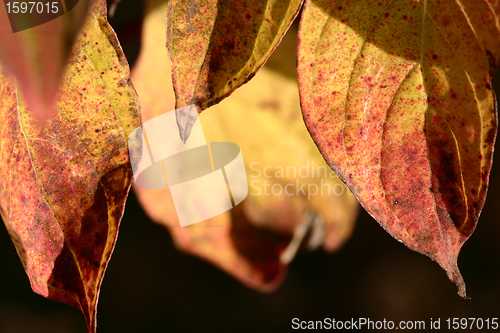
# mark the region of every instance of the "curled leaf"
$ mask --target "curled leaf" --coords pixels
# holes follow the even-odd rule
[[[43,3],[42,14],[39,7],[33,9],[30,1],[26,14],[22,14],[22,10],[18,9],[18,14],[14,14],[16,2],[11,2],[9,7],[0,5],[0,61],[3,65],[4,69],[15,76],[24,97],[36,117],[41,120],[46,120],[56,113],[54,104],[71,48],[88,12],[89,0],[68,1],[56,2]],[[42,24],[34,26],[44,20],[47,15],[50,20]],[[46,8],[50,9],[51,16],[45,12]],[[49,3],[53,7],[46,7]],[[35,12],[29,14],[30,9]],[[10,14],[6,11],[10,8]],[[29,25],[34,25],[27,29]],[[22,15],[31,15],[28,17]],[[52,15],[53,11],[57,12]]]
[[[302,0],[250,0],[240,1],[194,0],[190,1],[174,0],[169,2],[167,13],[167,47],[172,64],[172,71],[176,100],[176,109],[194,104],[199,112],[217,103],[232,93],[237,88],[252,78],[260,67],[264,64],[294,20],[302,4]],[[192,122],[178,121],[181,137],[185,142],[191,130]]]
[[[80,308],[85,316],[89,332],[96,332],[96,310],[101,282],[116,241],[118,230],[131,180],[131,172],[126,139],[132,130],[140,124],[137,96],[129,81],[129,68],[115,35],[106,19],[106,4],[102,1],[92,2],[90,14],[72,51],[62,84],[57,96],[57,114],[46,122],[38,120],[22,95],[17,80],[3,68],[0,69],[0,113],[1,117],[0,174],[0,204],[2,217],[16,247],[34,291],[42,296]]]
[[[282,283],[286,270],[286,265],[298,251],[305,247],[311,249],[321,245],[328,251],[335,251],[348,239],[353,229],[358,207],[355,199],[322,159],[304,127],[300,112],[296,82],[288,74],[296,72],[293,58],[282,56],[295,46],[293,34],[287,34],[274,55],[282,62],[275,60],[280,73],[264,67],[251,82],[235,92],[233,96],[199,116],[207,142],[228,141],[240,146],[245,164],[250,192],[246,199],[232,210],[208,220],[185,227],[180,226],[169,190],[146,189],[134,186],[140,203],[152,220],[168,227],[175,243],[180,249],[209,261],[235,277],[247,286],[263,291],[271,291]],[[141,54],[131,77],[140,96],[145,121],[173,109],[175,100],[170,77],[170,68],[166,50],[160,46],[165,37],[157,28],[165,24],[164,5],[149,11],[145,19]],[[192,209],[198,209],[193,203]]]
[[[327,162],[353,191],[364,208],[394,237],[412,249],[428,256],[443,267],[451,280],[457,284],[459,294],[465,298],[465,285],[457,265],[457,259],[461,246],[473,232],[485,200],[497,126],[494,95],[490,85],[491,76],[499,65],[500,45],[497,9],[488,2],[456,1],[451,0],[439,1],[357,1],[343,0],[335,2],[312,0],[306,2],[300,25],[298,57],[299,82],[302,110],[308,129]]]

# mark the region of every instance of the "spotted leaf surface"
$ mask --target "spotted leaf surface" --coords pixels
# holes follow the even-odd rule
[[[302,0],[269,0],[221,1],[213,0],[207,1],[195,0],[191,1],[175,0],[169,2],[167,14],[167,46],[172,65],[172,71],[176,100],[176,108],[194,105],[198,113],[217,103],[229,95],[237,88],[249,80],[264,63],[276,47],[296,16],[302,4]],[[188,138],[193,121],[186,121],[183,116],[177,115],[181,138]]]
[[[2,218],[12,238],[34,291],[42,296],[80,308],[85,316],[89,332],[96,332],[96,310],[101,282],[116,241],[118,230],[131,180],[131,173],[126,137],[140,122],[137,97],[129,79],[129,68],[115,35],[106,20],[106,4],[99,0],[91,5],[90,14],[71,53],[57,98],[57,114],[45,122],[39,121],[22,95],[18,81],[2,67],[0,73],[0,201]]]
[[[298,55],[299,82],[302,110],[309,131],[327,162],[353,191],[364,208],[394,237],[408,246],[438,262],[457,285],[461,296],[465,297],[465,285],[457,265],[457,258],[461,247],[474,230],[485,200],[497,126],[495,100],[490,84],[492,74],[496,71],[500,57],[500,37],[497,5],[488,1],[430,1],[396,0],[382,1],[318,0],[306,2],[300,25]]]

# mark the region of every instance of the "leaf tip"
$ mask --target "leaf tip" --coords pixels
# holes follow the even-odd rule
[[[457,286],[458,290],[457,292],[460,297],[464,299],[469,299],[466,294],[466,285],[458,267],[457,263],[455,262],[456,263],[450,265],[450,267],[446,268],[445,269],[447,273],[449,280],[455,284]]]
[[[192,128],[198,118],[198,111],[197,107],[193,104],[185,107],[179,108],[175,110],[177,123],[181,140],[182,140],[185,144],[191,133]]]
[[[84,316],[86,317],[87,329],[88,333],[96,333],[97,329],[96,313],[95,312],[88,315],[90,316]]]
[[[461,298],[466,299],[470,299],[466,294],[466,286],[464,281],[461,275],[459,277],[454,280],[451,280],[455,283],[458,288],[458,294]]]

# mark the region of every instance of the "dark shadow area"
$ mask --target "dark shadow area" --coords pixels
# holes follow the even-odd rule
[[[142,15],[144,8],[143,2],[138,0],[123,0],[123,2],[119,3],[116,11],[113,17],[107,19],[117,34],[121,46],[131,67],[138,58],[141,45],[142,21]],[[110,7],[113,0],[109,0],[108,3],[108,12]]]

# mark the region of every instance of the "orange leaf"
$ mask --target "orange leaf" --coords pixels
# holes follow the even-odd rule
[[[34,291],[42,296],[80,308],[85,316],[89,332],[96,332],[96,310],[101,282],[115,243],[132,175],[127,146],[127,135],[140,124],[137,96],[129,81],[129,68],[115,35],[106,20],[106,7],[102,0],[91,4],[91,12],[73,49],[57,99],[57,114],[46,122],[39,121],[21,95],[16,79],[0,67],[0,143],[0,204],[2,217],[16,247]]]
[[[302,110],[308,129],[326,160],[353,191],[364,208],[394,237],[412,249],[428,256],[443,267],[451,280],[457,284],[459,294],[465,298],[465,285],[457,265],[457,259],[461,246],[473,232],[485,200],[497,126],[494,96],[490,84],[491,76],[499,64],[500,47],[498,10],[487,2],[457,1],[412,1],[363,1],[341,0],[334,3],[320,0],[306,2],[299,33],[298,68]]]

